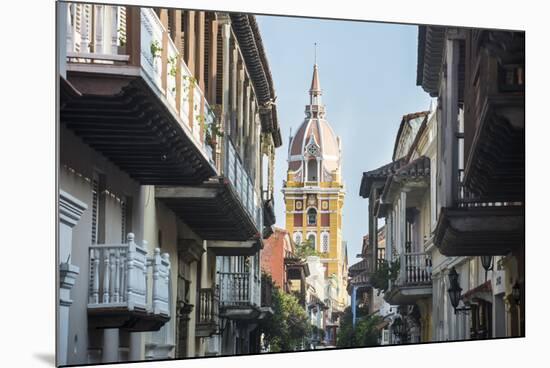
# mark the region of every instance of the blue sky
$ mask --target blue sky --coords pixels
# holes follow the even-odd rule
[[[275,206],[278,226],[285,228],[284,205],[281,191],[282,183],[286,176],[290,127],[294,133],[304,119],[304,107],[308,101],[308,91],[311,81],[314,59],[314,42],[318,44],[317,55],[323,99],[327,112],[327,118],[342,141],[342,174],[346,189],[343,217],[343,237],[348,243],[349,264],[356,262],[355,256],[360,253],[362,236],[367,233],[368,201],[358,196],[362,173],[390,162],[396,133],[403,114],[429,109],[430,97],[416,83],[417,47],[417,26],[300,18],[290,18],[271,16],[257,16],[275,85],[279,120],[284,145],[276,150],[275,189]]]

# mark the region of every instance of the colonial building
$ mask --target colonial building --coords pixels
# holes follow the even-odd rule
[[[437,101],[428,112],[407,115],[403,118],[397,135],[392,162],[363,174],[360,195],[369,199],[369,229],[376,229],[380,217],[386,221],[386,260],[396,266],[398,271],[394,278],[390,274],[385,298],[388,302],[399,305],[400,318],[393,320],[393,329],[399,342],[460,340],[524,335],[524,66],[524,33],[518,32],[475,30],[425,26],[419,28],[418,83]],[[373,248],[377,249],[375,238],[368,235]]]
[[[268,236],[275,221],[272,209],[274,149],[281,145],[273,83],[255,17],[239,14],[72,3],[59,3],[58,45],[59,49],[59,247],[58,364],[76,364],[258,352],[257,320],[270,311],[261,297],[260,256],[264,236]]]
[[[342,210],[344,202],[344,185],[341,179],[341,144],[325,116],[325,108],[321,99],[322,92],[320,84],[318,67],[315,63],[310,91],[310,100],[305,109],[306,117],[294,136],[290,138],[287,178],[283,186],[286,214],[286,227],[295,243],[310,242],[321,255],[321,261],[326,268],[325,276],[329,283],[330,289],[327,295],[329,307],[335,312],[342,311],[348,303],[347,286],[347,255],[345,243],[342,239]]]
[[[425,253],[426,241],[429,237],[429,198],[430,160],[419,149],[420,137],[426,132],[429,111],[404,115],[402,118],[394,144],[392,162],[377,169],[364,173],[361,185],[361,195],[369,200],[369,223],[376,227],[379,219],[385,219],[385,260],[390,266],[397,269],[394,279],[390,277],[388,289],[383,298],[390,304],[399,306],[407,327],[407,335],[406,342],[430,341],[431,301],[432,290],[431,275],[431,258]],[[371,240],[372,249],[379,249],[376,239]],[[371,264],[378,265],[378,259],[374,259],[375,254],[368,254],[372,257]]]
[[[443,27],[420,26],[419,36],[417,84],[432,96],[438,98],[437,124],[437,172],[433,182],[434,220],[433,243],[446,264],[438,285],[434,284],[434,305],[446,296],[446,290],[453,289],[455,293],[449,295],[455,315],[445,310],[436,311],[438,321],[437,339],[482,338],[525,335],[524,261],[525,232],[524,225],[525,185],[525,96],[525,33],[519,32]]]

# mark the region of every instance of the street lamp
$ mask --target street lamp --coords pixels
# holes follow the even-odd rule
[[[517,280],[516,281],[513,287],[512,288],[512,297],[517,305],[520,305],[521,299],[521,292],[519,284]]]
[[[487,281],[487,274],[489,270],[493,270],[493,257],[491,256],[486,255],[481,257],[480,256],[482,265],[485,270],[485,281]]]
[[[401,318],[399,317],[397,317],[394,321],[392,325],[392,331],[395,336],[399,338],[399,342],[402,342],[404,335],[404,327],[405,327]]]
[[[462,311],[467,313],[471,308],[467,307],[458,308],[459,302],[460,302],[462,289],[459,284],[458,279],[458,274],[454,266],[453,266],[450,271],[448,275],[450,286],[448,290],[450,300],[456,314]]]

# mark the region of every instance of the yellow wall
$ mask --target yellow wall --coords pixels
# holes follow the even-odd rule
[[[284,190],[286,217],[286,228],[293,239],[295,231],[301,231],[304,242],[310,232],[314,232],[316,236],[316,251],[321,252],[321,235],[324,230],[329,231],[329,253],[321,253],[322,259],[329,259],[325,264],[327,268],[328,277],[332,274],[336,274],[339,284],[338,286],[340,291],[338,299],[342,306],[347,305],[347,281],[343,275],[342,268],[345,261],[345,255],[342,251],[342,210],[344,202],[344,197],[343,186],[339,180],[339,175],[333,175],[337,180],[330,182],[320,182],[318,191],[312,191],[310,186],[307,191],[299,189],[304,187],[304,183],[291,180],[294,176],[289,171],[285,188],[297,188],[297,192],[289,193]],[[307,211],[310,207],[307,203],[307,195],[311,193],[317,195],[317,217],[316,226],[307,226]],[[327,209],[321,209],[323,200],[328,200],[329,204],[328,208],[329,214],[329,227],[325,227],[321,226],[321,213]],[[294,223],[294,212],[301,211],[302,221],[302,228],[295,228]],[[302,198],[303,204],[301,210],[295,209],[295,201]],[[326,193],[321,190],[329,188],[333,188],[337,190],[335,193]]]

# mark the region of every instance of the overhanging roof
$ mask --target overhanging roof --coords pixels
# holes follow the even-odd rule
[[[276,98],[272,77],[268,61],[265,52],[260,32],[254,15],[238,13],[233,13],[231,16],[231,24],[236,37],[239,43],[242,53],[259,101],[262,106],[266,108],[261,114],[262,130],[271,133],[276,147],[280,147],[282,143],[275,102]]]
[[[440,72],[442,65],[446,27],[434,26],[419,26],[418,39],[417,83],[421,87],[434,98],[438,93]]]

